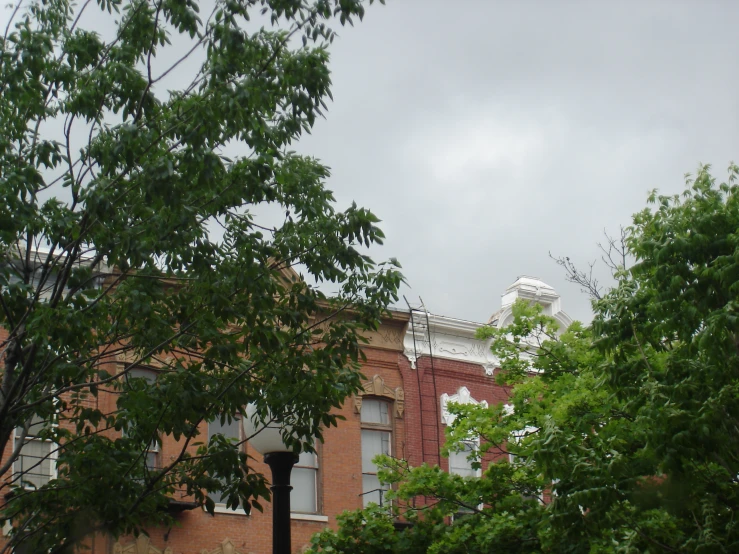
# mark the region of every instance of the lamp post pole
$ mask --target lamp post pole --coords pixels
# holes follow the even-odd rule
[[[272,492],[273,524],[273,554],[291,554],[290,492],[293,488],[290,484],[290,476],[292,468],[298,460],[298,455],[292,452],[271,452],[264,455],[264,461],[272,470],[272,484],[270,488]]]

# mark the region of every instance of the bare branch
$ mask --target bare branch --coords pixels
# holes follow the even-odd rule
[[[605,245],[599,242],[597,246],[601,249],[602,253],[601,259],[611,271],[612,275],[627,268],[627,264],[626,229],[622,225],[620,228],[620,234],[618,238],[612,237],[604,230],[604,234],[606,241]]]
[[[554,257],[550,251],[549,257],[565,270],[565,279],[569,282],[575,283],[581,287],[581,291],[587,294],[592,298],[598,300],[602,298],[602,292],[603,288],[598,281],[593,272],[596,261],[588,264],[589,268],[587,271],[579,270],[569,257]]]

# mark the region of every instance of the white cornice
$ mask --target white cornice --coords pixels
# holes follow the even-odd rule
[[[485,325],[483,324],[422,312],[415,312],[404,338],[404,353],[411,363],[411,367],[414,368],[418,357],[425,355],[433,355],[433,357],[479,364],[484,370],[487,375],[492,375],[495,368],[499,365],[497,360],[490,351],[491,339],[481,340],[475,338],[476,331]]]
[[[430,313],[420,310],[411,311],[411,317],[403,341],[404,354],[409,360],[414,370],[418,358],[425,355],[440,358],[478,364],[482,366],[486,375],[492,376],[495,368],[500,367],[500,361],[489,351],[492,339],[480,340],[476,338],[476,333],[484,324]],[[502,308],[491,317],[490,324],[501,329],[510,323],[513,302],[519,298],[540,304],[546,314],[551,315],[560,325],[558,333],[562,333],[572,322],[571,318],[561,309],[561,298],[552,287],[535,277],[519,276],[517,280],[507,288],[502,300]],[[532,349],[536,349],[536,341],[532,340],[528,342]]]

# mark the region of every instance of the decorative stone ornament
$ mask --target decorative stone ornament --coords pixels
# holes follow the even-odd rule
[[[402,418],[404,410],[404,390],[400,387],[392,389],[385,385],[384,379],[380,375],[375,375],[372,379],[362,384],[362,390],[358,392],[354,398],[354,406],[356,414],[361,412],[363,396],[373,396],[387,398],[393,401],[394,411],[395,417]]]
[[[471,397],[471,392],[465,387],[463,386],[458,389],[457,394],[449,395],[445,393],[441,395],[440,399],[442,424],[451,425],[456,418],[456,414],[451,414],[448,409],[448,404],[450,403],[480,405],[485,408],[489,407],[487,401],[483,400],[478,402],[478,401]]]
[[[416,369],[416,365],[417,357],[416,358],[415,350],[411,348],[405,348],[403,354],[409,361],[412,369]]]

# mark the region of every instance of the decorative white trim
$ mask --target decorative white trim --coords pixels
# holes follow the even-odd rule
[[[563,333],[574,321],[561,309],[561,297],[552,287],[535,277],[519,276],[516,281],[507,288],[505,293],[502,297],[502,309],[491,317],[490,323],[498,328],[502,328],[509,324],[512,317],[512,304],[518,299],[525,299],[532,303],[537,303],[541,305],[545,314],[554,318],[559,325],[558,333]]]
[[[435,357],[478,364],[482,367],[486,376],[493,376],[494,370],[500,366],[500,360],[489,351],[493,339],[481,340],[476,338],[477,330],[488,325],[500,329],[509,324],[512,318],[512,305],[515,300],[521,298],[541,305],[545,314],[549,315],[555,319],[559,325],[558,333],[562,333],[573,321],[562,309],[560,296],[552,287],[535,277],[521,276],[507,288],[502,298],[502,308],[491,317],[487,325],[434,314],[418,310],[413,311],[403,341],[404,354],[410,362],[412,369],[416,368],[418,358],[431,355]],[[536,341],[532,338],[527,342],[532,349],[536,349]]]
[[[316,522],[328,522],[328,516],[324,515],[314,514],[308,514],[291,512],[290,516],[292,520],[309,521]]]
[[[490,346],[492,339],[480,340],[475,337],[477,330],[485,325],[481,323],[477,323],[429,313],[430,314],[414,315],[414,325],[408,325],[404,340],[404,355],[410,360],[412,369],[416,368],[417,357],[432,355],[436,358],[455,360],[478,364],[483,367],[486,375],[491,376],[495,368],[499,366],[499,360],[490,352]],[[427,322],[426,315],[428,315],[428,326]]]
[[[457,393],[453,395],[449,395],[445,393],[441,395],[440,399],[442,424],[451,425],[456,418],[456,414],[453,414],[448,411],[448,403],[453,402],[451,403],[479,405],[486,409],[489,406],[486,400],[478,401],[471,397],[471,392],[465,387],[463,386],[458,389]]]
[[[412,369],[416,369],[416,365],[417,357],[415,356],[415,352],[413,348],[409,348],[405,347],[404,350],[403,354],[409,361]]]

